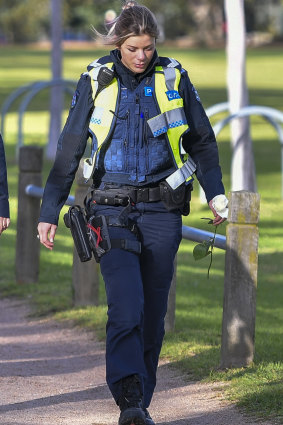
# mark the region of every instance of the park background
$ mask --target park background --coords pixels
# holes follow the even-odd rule
[[[282,358],[283,346],[282,233],[281,149],[277,133],[266,121],[258,117],[251,117],[251,127],[258,191],[261,198],[259,233],[259,257],[255,356],[253,364],[246,368],[219,371],[225,252],[215,248],[209,280],[207,279],[208,257],[198,262],[194,260],[192,253],[195,243],[183,240],[178,255],[176,313],[175,331],[166,335],[162,356],[181,369],[188,380],[204,380],[219,381],[219,391],[245,411],[262,418],[274,419],[275,423],[283,423],[283,367]],[[0,238],[0,296],[22,296],[30,302],[35,316],[54,315],[59,320],[72,320],[75,324],[90,327],[100,339],[104,338],[106,315],[105,298],[102,281],[100,291],[100,305],[96,307],[72,308],[72,275],[73,244],[69,233],[62,221],[63,209],[54,251],[41,250],[40,275],[38,284],[18,285],[15,280],[15,259],[18,171],[16,150],[17,142],[17,113],[19,104],[15,103],[6,118],[4,138],[7,160],[12,225]],[[223,2],[219,1],[165,1],[161,16],[157,2],[143,2],[156,12],[163,26],[165,39],[158,44],[159,54],[176,58],[187,69],[205,108],[227,100],[225,37],[225,21],[223,17]],[[49,0],[9,1],[0,0],[0,106],[12,91],[21,86],[37,80],[51,79],[50,58],[50,31]],[[267,106],[283,111],[282,1],[245,1],[247,36],[246,70],[250,104]],[[93,41],[92,24],[100,29],[106,12],[110,8],[119,13],[121,2],[101,1],[63,1],[64,18],[63,77],[76,80],[92,60],[106,53],[105,49]],[[24,143],[46,147],[48,139],[49,115],[49,91],[44,91],[30,103],[24,119]],[[220,132],[218,139],[223,178],[227,193],[231,190],[230,166],[232,157],[229,127]],[[200,219],[210,214],[208,208],[200,202],[198,184],[194,186],[191,216],[184,218],[184,224],[210,231],[211,227]],[[52,163],[45,158],[43,177],[45,181]],[[66,95],[64,119],[71,100]],[[225,235],[225,224],[217,230]],[[221,113],[211,121],[221,118]]]

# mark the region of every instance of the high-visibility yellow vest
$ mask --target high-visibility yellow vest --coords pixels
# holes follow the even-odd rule
[[[155,138],[164,133],[167,135],[169,144],[176,167],[176,171],[166,179],[169,185],[174,189],[184,182],[192,180],[192,175],[196,168],[194,162],[186,153],[182,153],[182,137],[189,129],[184,110],[183,100],[179,94],[178,89],[181,77],[180,71],[175,67],[178,63],[172,59],[171,66],[156,66],[154,75],[155,81],[155,96],[160,110],[160,114],[148,120],[147,122]],[[92,68],[89,73],[91,80],[93,95],[95,102],[95,107],[89,124],[90,132],[96,135],[97,143],[97,149],[94,156],[85,161],[84,174],[85,178],[90,179],[94,168],[96,156],[102,146],[111,136],[115,123],[116,119],[115,115],[118,111],[119,103],[119,91],[120,86],[116,77],[100,92],[97,94],[98,85],[97,78],[99,71],[102,67],[112,68],[113,64],[112,62],[102,65],[95,61]]]

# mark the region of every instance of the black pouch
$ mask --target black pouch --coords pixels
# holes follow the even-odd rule
[[[68,212],[64,216],[64,222],[67,228],[70,228],[74,243],[81,262],[85,262],[91,260],[92,256],[92,252],[87,231],[87,226],[86,217],[83,209],[78,205],[76,205],[69,208]]]
[[[174,190],[171,187],[166,181],[160,182],[160,196],[167,210],[172,211],[177,209],[182,213],[180,214],[187,216],[190,212],[190,208],[191,192],[193,188],[192,184],[186,184],[184,183]]]

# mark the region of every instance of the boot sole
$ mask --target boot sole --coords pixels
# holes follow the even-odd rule
[[[120,425],[146,425],[146,422],[139,418],[138,419],[134,418],[135,419],[130,419],[132,420],[124,422]]]
[[[140,409],[128,409],[122,413],[121,413],[119,421],[119,425],[146,425],[146,417],[138,410]]]
[[[119,425],[146,425],[146,421],[141,418],[137,417],[130,417],[126,419],[122,421],[124,422],[119,422]]]

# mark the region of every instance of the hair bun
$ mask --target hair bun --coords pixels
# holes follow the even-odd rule
[[[122,8],[123,10],[128,9],[134,6],[137,6],[137,2],[135,1],[127,1]]]

